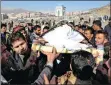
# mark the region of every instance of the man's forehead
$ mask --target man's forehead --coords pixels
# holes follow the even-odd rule
[[[86,30],[84,31],[90,33],[90,30]]]
[[[98,34],[95,35],[97,36],[104,36],[104,34],[100,33]]]
[[[37,30],[40,30],[42,28],[37,28]]]
[[[12,43],[14,46],[18,45],[18,43],[25,42],[27,42],[21,38],[19,38]]]
[[[6,28],[4,25],[2,28]]]
[[[104,34],[97,34],[96,37],[97,39],[97,37],[100,38],[105,39],[105,38]]]

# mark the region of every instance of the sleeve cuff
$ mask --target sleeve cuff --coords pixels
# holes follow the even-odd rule
[[[46,65],[51,67],[52,69],[53,67],[53,63],[49,63],[49,61]]]

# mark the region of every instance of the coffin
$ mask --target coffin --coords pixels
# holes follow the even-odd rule
[[[45,45],[39,44],[37,44],[33,43],[32,46],[32,50],[35,51],[39,51],[52,52],[54,46],[55,49],[56,47],[57,52],[60,53],[72,53],[79,50],[84,50],[89,52],[93,54],[94,57],[96,57],[96,60],[97,64],[102,61],[103,61],[103,59],[98,57],[99,55],[100,53],[101,55],[101,51],[93,47],[93,45],[88,41],[87,40],[87,38],[86,38],[80,33],[74,30],[73,29],[72,27],[67,24],[64,24],[64,25],[57,27],[53,28],[53,30],[51,30],[42,36],[42,39],[48,42],[49,43],[45,43]],[[87,41],[87,43],[81,43],[81,42],[85,41],[83,40]]]
[[[52,48],[55,47],[57,51],[57,52],[62,53],[72,53],[77,50],[88,50],[89,52],[89,48],[93,46],[89,43],[85,44],[80,42],[83,42],[81,41],[85,40],[85,37],[80,33],[72,29],[71,26],[67,25],[69,24],[64,24],[64,25],[57,27],[52,30],[48,32],[44,35],[42,37],[44,40],[48,42],[49,43],[47,43],[44,45],[38,44],[34,44],[33,42],[32,47],[32,49],[33,51],[42,50],[49,52],[52,52]]]

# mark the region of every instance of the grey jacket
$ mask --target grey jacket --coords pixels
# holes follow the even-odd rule
[[[48,64],[47,64],[44,68],[42,72],[40,74],[38,78],[39,79],[34,80],[36,81],[30,85],[43,85],[44,83],[44,75],[45,73],[48,79],[49,80],[50,80],[53,67],[54,66],[52,66]]]
[[[9,58],[7,63],[4,67],[3,64],[1,69],[2,73],[1,73],[8,82],[11,78],[10,84],[15,84],[17,85],[24,84],[24,85],[33,83],[38,77],[40,73],[44,68],[45,63],[46,59],[45,61],[45,57],[44,55],[40,55],[40,58],[35,58],[37,57],[33,54],[35,53],[30,52],[32,53],[28,52],[25,56],[23,60],[25,61],[23,62],[22,62],[18,54],[17,56],[15,52],[15,54],[13,53],[14,56],[10,57]]]
[[[33,40],[38,38],[40,36],[36,35],[34,32],[30,35],[30,39],[32,43],[33,41]]]

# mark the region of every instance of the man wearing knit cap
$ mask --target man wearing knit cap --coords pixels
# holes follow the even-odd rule
[[[111,45],[111,16],[109,19],[109,23],[105,26],[104,31],[108,33],[109,42]]]

